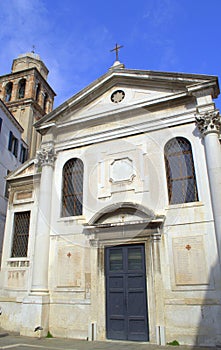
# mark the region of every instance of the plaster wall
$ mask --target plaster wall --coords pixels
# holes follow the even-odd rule
[[[19,160],[21,145],[25,146],[25,144],[21,138],[21,128],[13,121],[13,117],[9,117],[0,105],[0,117],[2,121],[0,133],[0,149],[1,153],[0,162],[0,180],[1,178],[0,185],[0,260],[1,258],[2,248],[5,222],[6,218],[7,204],[6,181],[5,179],[8,174],[8,172],[13,170],[22,164]],[[8,148],[9,140],[9,136],[10,130],[18,141],[18,154],[17,158]]]
[[[104,265],[98,263],[100,253],[96,249],[90,248],[90,241],[83,235],[84,225],[90,221],[97,212],[112,204],[120,202],[129,202],[138,203],[150,209],[156,214],[162,214],[166,216],[162,239],[160,245],[160,261],[161,277],[152,278],[153,264],[149,243],[145,241],[147,255],[146,259],[149,309],[150,335],[152,342],[156,341],[155,328],[156,324],[164,324],[168,340],[173,340],[174,334],[178,334],[180,343],[193,342],[196,336],[196,330],[201,320],[200,316],[196,319],[191,318],[192,310],[190,306],[196,304],[196,309],[201,308],[197,303],[203,304],[208,289],[214,290],[214,281],[210,274],[211,266],[216,263],[214,252],[216,245],[214,233],[213,219],[209,197],[209,190],[202,141],[193,135],[195,128],[194,123],[168,129],[153,132],[87,146],[58,152],[53,187],[51,232],[50,277],[50,287],[53,300],[50,309],[51,326],[55,335],[60,335],[60,329],[65,329],[65,334],[70,337],[76,334],[83,338],[88,338],[88,328],[92,323],[96,323],[98,339],[105,339],[105,284]],[[163,150],[167,141],[173,137],[186,137],[191,142],[200,202],[178,205],[168,205],[166,177]],[[84,207],[82,216],[61,218],[62,169],[64,165],[70,158],[81,158],[84,164]],[[192,286],[185,282],[185,276],[179,277],[181,267],[176,259],[174,246],[193,244],[197,236],[200,245],[201,253],[196,249],[195,253],[204,265],[206,271],[200,272],[202,278],[194,281]],[[119,164],[123,173],[128,171],[128,179],[121,183],[111,180],[113,163],[123,159],[130,159],[133,165],[131,174],[123,162]],[[76,315],[78,306],[84,318],[76,317],[66,329],[69,313]],[[172,310],[181,303],[180,309],[179,326]],[[68,265],[71,272],[71,281],[76,284],[71,286],[65,271]],[[190,332],[182,335],[181,329],[191,328]],[[55,318],[55,314],[61,312],[63,316],[59,320]],[[62,276],[64,285],[58,283],[59,275]],[[84,259],[85,255],[90,259],[87,267]],[[85,282],[90,274],[91,279],[90,286]],[[156,289],[160,282],[163,286],[162,290]],[[190,262],[199,263],[194,256]],[[185,299],[180,298],[185,292]],[[161,306],[156,300],[161,299]],[[90,258],[88,252],[92,249]],[[214,299],[213,292],[210,298]],[[161,310],[164,316],[160,317]],[[110,217],[107,222],[112,222]],[[218,274],[214,278],[219,279]],[[117,221],[115,216],[113,222]],[[186,324],[188,317],[190,321]]]

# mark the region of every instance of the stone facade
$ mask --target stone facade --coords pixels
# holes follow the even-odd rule
[[[144,340],[160,344],[175,340],[182,344],[212,345],[221,343],[221,336],[219,324],[221,309],[220,298],[221,286],[219,253],[220,249],[219,203],[221,162],[219,137],[220,133],[220,117],[213,101],[219,94],[218,79],[212,76],[131,70],[116,65],[104,75],[35,124],[36,129],[42,134],[42,145],[36,157],[9,176],[10,193],[2,267],[0,306],[2,310],[1,323],[5,329],[20,331],[22,335],[35,336],[34,328],[39,325],[43,327],[42,335],[46,335],[49,329],[53,336],[71,337],[91,340],[118,339]],[[16,233],[13,224],[17,214],[29,212],[28,246],[26,256],[11,256]],[[205,119],[213,118],[214,112],[218,121],[207,135],[202,128]],[[212,153],[214,162],[210,160]]]
[[[52,111],[55,93],[47,82],[48,69],[40,59],[39,55],[32,53],[26,53],[28,54],[21,55],[13,61],[11,73],[0,77],[0,97],[5,103],[11,112],[22,126],[24,130],[22,137],[29,147],[29,157],[33,157],[40,144],[41,140],[40,134],[37,134],[33,126],[36,121],[42,118],[43,115]]]

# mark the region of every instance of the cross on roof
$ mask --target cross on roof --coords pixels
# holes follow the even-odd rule
[[[121,44],[121,46],[116,43],[115,48],[109,51],[111,51],[111,52],[115,51],[116,53],[116,61],[119,61],[119,56],[118,52],[119,54],[119,49],[123,47]]]

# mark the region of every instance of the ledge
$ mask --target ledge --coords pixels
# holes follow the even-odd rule
[[[204,203],[199,201],[195,202],[191,202],[178,204],[171,204],[166,207],[165,206],[165,210],[182,209],[182,208],[184,209],[194,207],[200,207],[204,206]]]

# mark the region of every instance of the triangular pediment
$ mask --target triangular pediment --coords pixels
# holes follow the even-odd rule
[[[73,111],[68,117],[69,119],[73,118],[74,119],[78,117],[87,117],[98,114],[102,114],[110,112],[120,112],[134,106],[147,103],[151,101],[158,100],[171,96],[174,92],[168,89],[161,89],[141,88],[139,87],[120,84],[116,84],[111,88],[109,89],[89,103],[87,105]],[[65,117],[62,121],[67,120]]]
[[[36,172],[35,159],[31,159],[27,161],[20,166],[9,174],[6,178],[8,181],[13,180],[18,178],[22,178],[30,176],[32,176],[37,173]]]
[[[78,121],[80,116],[81,121],[88,117],[99,115],[113,113],[122,113],[128,110],[166,102],[189,96],[192,92],[207,88],[212,88],[214,98],[219,92],[217,77],[202,75],[178,73],[171,73],[148,71],[131,70],[123,69],[116,70],[111,70],[100,78],[96,80],[84,89],[75,95],[35,124],[36,128],[41,132],[56,124],[60,125],[69,121]]]

